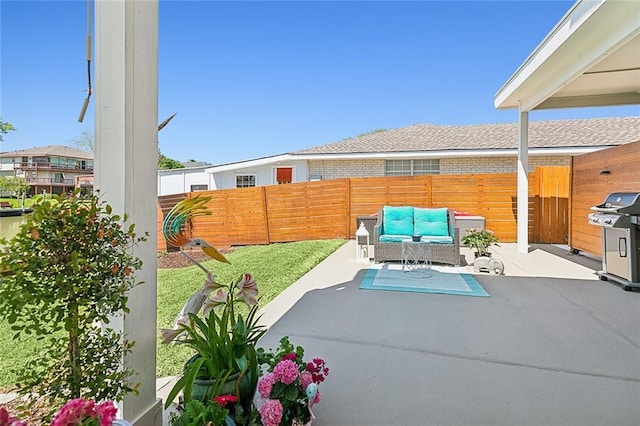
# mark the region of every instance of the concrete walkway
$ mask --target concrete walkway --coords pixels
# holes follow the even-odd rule
[[[303,345],[307,358],[319,356],[326,360],[331,372],[326,382],[321,385],[322,402],[313,409],[318,418],[314,426],[337,425],[420,425],[439,424],[462,425],[640,425],[640,293],[625,292],[614,284],[599,281],[594,272],[601,266],[599,260],[569,254],[566,249],[550,246],[535,246],[526,254],[516,254],[515,244],[502,244],[491,251],[505,263],[505,275],[476,274],[476,278],[490,294],[491,298],[362,290],[358,288],[366,265],[354,262],[355,247],[352,240],[265,307],[263,319],[271,326],[261,343],[265,347],[276,347],[280,338],[286,334],[295,345]]]

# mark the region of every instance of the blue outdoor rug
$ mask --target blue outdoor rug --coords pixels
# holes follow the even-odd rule
[[[465,268],[453,268],[437,266],[431,267],[431,277],[423,277],[414,272],[403,273],[399,264],[385,264],[381,265],[375,265],[368,269],[359,288],[362,289],[430,293],[484,297],[490,296],[471,274],[466,273]]]

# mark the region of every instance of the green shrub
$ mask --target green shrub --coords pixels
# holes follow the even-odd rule
[[[44,348],[37,357],[27,362],[18,374],[17,388],[21,394],[42,396],[52,407],[57,407],[67,400],[80,397],[102,401],[110,399],[119,400],[127,393],[136,391],[137,385],[130,382],[132,371],[122,365],[123,356],[132,349],[134,342],[128,341],[121,331],[108,327],[110,320],[127,311],[127,291],[135,285],[134,272],[141,267],[141,261],[131,255],[131,247],[146,239],[135,235],[134,225],[125,226],[126,219],[112,213],[112,208],[95,196],[81,198],[78,192],[67,196],[53,196],[47,201],[34,205],[34,210],[12,241],[0,240],[4,251],[0,255],[0,310],[7,313],[6,319],[15,333],[14,339],[30,338],[39,340]]]

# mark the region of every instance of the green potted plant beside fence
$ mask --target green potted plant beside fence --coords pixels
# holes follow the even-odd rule
[[[492,231],[483,229],[472,228],[467,230],[461,240],[464,245],[474,250],[474,258],[483,257],[491,257],[489,250],[490,245],[497,245],[498,239]]]
[[[480,229],[469,229],[461,239],[463,244],[475,250],[474,253],[474,271],[486,271],[501,275],[504,273],[504,264],[500,260],[492,258],[492,254],[489,251],[489,247],[497,244],[498,239],[491,230]]]

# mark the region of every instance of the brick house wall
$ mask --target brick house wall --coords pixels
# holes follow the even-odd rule
[[[376,177],[385,176],[385,159],[368,159],[366,160],[308,160],[309,175],[321,175],[323,180],[356,177]],[[440,159],[440,174],[498,173],[515,173],[517,169],[517,157],[485,157],[463,158],[446,158]],[[571,156],[529,156],[528,163],[529,171],[533,171],[536,166],[569,166]]]
[[[323,180],[358,177],[375,177],[384,176],[384,168],[385,164],[384,160],[372,159],[368,160],[308,160],[309,176],[314,175],[321,175]]]

